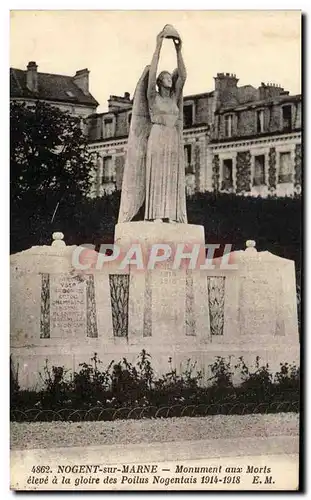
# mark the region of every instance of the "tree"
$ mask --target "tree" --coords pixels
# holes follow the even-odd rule
[[[92,158],[87,148],[86,138],[81,129],[81,119],[62,111],[56,107],[40,102],[31,106],[18,102],[12,102],[10,108],[10,147],[11,225],[11,251],[19,251],[33,245],[49,244],[51,240],[51,235],[54,230],[63,230],[64,220],[65,226],[69,223],[65,219],[74,217],[76,207],[80,205],[86,197],[90,187],[92,166]]]
[[[81,120],[53,106],[40,102],[32,106],[18,102],[12,102],[10,109],[10,146],[11,182],[11,199],[13,203],[36,206],[45,204],[47,199],[53,200],[53,204],[61,201],[65,196],[77,200],[85,195],[90,187],[92,163],[91,155],[88,151],[86,139],[81,129]]]

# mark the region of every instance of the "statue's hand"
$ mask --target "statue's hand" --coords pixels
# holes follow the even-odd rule
[[[181,39],[173,38],[173,40],[175,47],[177,51],[180,51],[182,46],[182,42]]]

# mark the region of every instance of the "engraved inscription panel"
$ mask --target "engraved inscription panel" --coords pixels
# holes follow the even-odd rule
[[[76,276],[69,276],[65,274],[50,275],[50,327],[51,337],[84,337],[86,334],[86,286],[84,277]]]
[[[40,330],[40,338],[46,338],[57,337],[64,338],[71,337],[86,336],[94,338],[98,336],[95,293],[94,275],[90,275],[82,276],[78,275],[74,276],[66,274],[53,274],[43,273],[41,277],[41,307]]]
[[[181,270],[159,269],[152,272],[151,278],[152,298],[152,319],[153,325],[157,325],[156,328],[162,332],[166,331],[172,336],[177,330],[177,325],[179,324],[183,325],[185,316],[185,288],[186,276],[181,274]]]
[[[253,277],[251,278],[244,278],[241,283],[240,296],[240,317],[241,333],[248,335],[275,335],[277,312],[276,291],[269,281],[259,276]]]

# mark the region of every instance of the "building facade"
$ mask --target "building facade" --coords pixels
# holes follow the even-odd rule
[[[55,74],[38,72],[38,65],[33,61],[28,63],[26,70],[10,68],[10,100],[24,102],[31,104],[40,101],[57,107],[63,111],[67,111],[71,114],[84,119],[95,112],[99,104],[89,92],[89,73],[88,69],[78,70],[74,76],[61,75]]]
[[[301,138],[302,122],[301,95],[291,95],[279,85],[262,83],[258,89],[250,85],[238,86],[238,79],[235,74],[217,73],[213,91],[184,97],[184,156],[187,194],[206,191],[225,192],[257,196],[292,196],[301,194]],[[81,125],[89,140],[89,147],[94,159],[93,183],[90,196],[97,197],[121,188],[133,102],[128,91],[122,96],[111,95],[108,101],[108,112],[96,113],[98,103],[89,91],[89,70],[78,70],[74,76],[39,73],[37,64],[33,61],[28,63],[26,70],[10,68],[10,99],[34,104],[38,99],[81,118]]]
[[[215,79],[214,91],[184,97],[184,154],[187,194],[206,191],[223,192],[259,196],[291,196],[301,193],[301,95],[291,95],[279,85],[262,83],[257,89],[250,85],[239,87],[237,76],[230,74],[218,73]],[[94,180],[91,196],[101,196],[106,193],[121,189],[128,135],[131,121],[132,101],[128,92],[121,96],[110,96],[108,103],[108,112],[90,115],[87,120],[87,128],[90,144],[90,150],[94,156]]]
[[[231,192],[264,197],[269,196],[291,196],[301,193],[301,131],[302,125],[301,95],[291,95],[280,86],[262,83],[250,100],[240,103],[234,80],[231,93],[216,111],[212,133],[210,137],[209,148],[211,160],[212,184],[213,191],[220,192]]]

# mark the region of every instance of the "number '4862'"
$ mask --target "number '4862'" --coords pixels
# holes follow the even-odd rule
[[[31,470],[32,473],[39,473],[37,474],[44,473],[42,474],[50,472],[50,466],[33,466]]]

